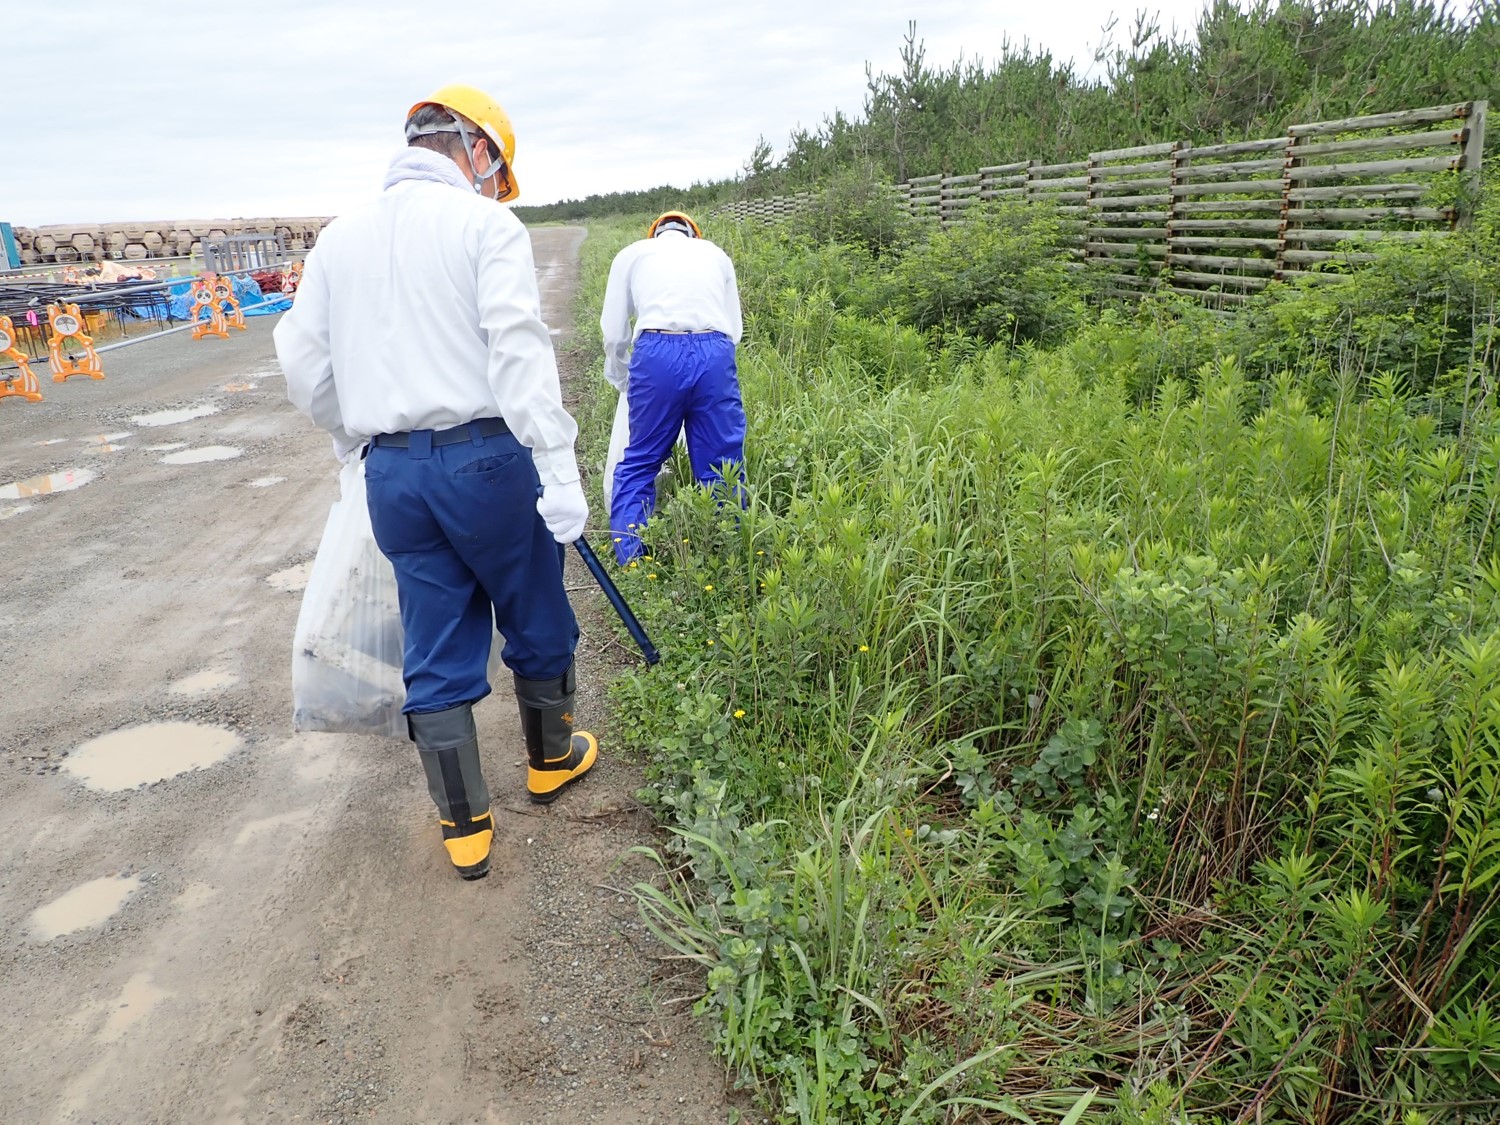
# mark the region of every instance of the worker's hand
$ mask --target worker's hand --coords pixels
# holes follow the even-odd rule
[[[537,501],[537,510],[556,541],[563,544],[571,543],[580,537],[584,529],[588,515],[588,505],[580,482],[575,481],[567,483],[546,485]]]
[[[353,437],[341,428],[331,432],[333,448],[336,458],[343,464],[348,464],[362,458],[366,443],[366,439]]]

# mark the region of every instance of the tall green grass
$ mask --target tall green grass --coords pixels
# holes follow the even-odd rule
[[[1305,1121],[1474,1121],[1500,1103],[1500,566],[1493,535],[1500,494],[1500,430],[1494,409],[1495,265],[1471,260],[1492,230],[1390,257],[1354,283],[1283,292],[1228,320],[1166,305],[1097,315],[1064,292],[1034,295],[1066,314],[1028,344],[957,317],[921,326],[887,287],[932,249],[914,243],[894,267],[869,251],[732,228],[716,232],[740,266],[748,325],[739,365],[748,414],[749,508],[742,513],[693,488],[668,497],[648,530],[653,553],[619,578],[664,652],[663,664],[615,683],[615,734],[649,761],[649,798],[672,837],[655,853],[664,878],[639,892],[646,917],[671,950],[704,966],[703,1013],[733,1073],[760,1088],[785,1121]],[[586,243],[585,316],[595,316],[613,240]],[[1423,309],[1463,304],[1462,329],[1434,331]],[[1424,300],[1400,309],[1402,270],[1427,278]],[[1416,331],[1394,344],[1381,334],[1402,322]]]

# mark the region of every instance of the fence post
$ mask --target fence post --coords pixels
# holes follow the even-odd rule
[[[1486,100],[1477,100],[1470,103],[1466,127],[1466,137],[1463,154],[1461,183],[1463,187],[1455,220],[1456,226],[1465,227],[1471,223],[1480,192],[1485,130],[1488,104]]]
[[[1172,167],[1169,174],[1169,192],[1168,215],[1166,226],[1166,250],[1157,280],[1159,284],[1167,283],[1174,266],[1174,253],[1173,244],[1174,224],[1184,216],[1181,207],[1184,197],[1179,195],[1177,189],[1184,181],[1181,173],[1190,165],[1192,146],[1191,142],[1176,141],[1171,152]]]
[[[1274,279],[1280,280],[1286,267],[1287,235],[1291,202],[1290,196],[1295,181],[1291,177],[1291,171],[1301,163],[1296,156],[1295,150],[1304,141],[1301,137],[1291,131],[1293,127],[1289,127],[1283,167],[1280,206],[1280,223],[1278,227]]]
[[[1087,158],[1086,176],[1087,180],[1084,213],[1084,262],[1088,261],[1092,254],[1089,248],[1096,214],[1095,204],[1102,194],[1099,189],[1100,180],[1099,169],[1100,165],[1095,153],[1090,153]]]
[[[1026,168],[1026,181],[1024,187],[1024,194],[1022,198],[1029,202],[1033,201],[1037,193],[1034,187],[1036,181],[1035,170],[1038,166],[1038,160],[1028,160]]]

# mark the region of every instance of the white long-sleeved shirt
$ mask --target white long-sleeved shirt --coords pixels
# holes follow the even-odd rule
[[[739,343],[743,325],[734,267],[728,256],[714,243],[671,230],[653,238],[636,241],[620,251],[611,265],[601,317],[606,379],[618,389],[624,390],[628,381],[629,356],[636,337],[646,329],[694,332],[719,331]]]
[[[531,243],[525,228],[508,210],[472,192],[451,160],[423,150],[406,150],[393,165],[386,191],[372,203],[343,215],[327,227],[308,256],[295,304],[274,331],[275,342],[292,404],[333,435],[337,451],[348,451],[375,434],[453,427],[478,418],[501,417],[532,454],[543,485],[579,480],[574,451],[577,425],[563,406],[552,341],[541,314]],[[427,165],[425,178],[404,178],[400,170],[405,165]]]

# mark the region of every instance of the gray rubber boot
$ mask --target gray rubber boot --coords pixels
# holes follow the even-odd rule
[[[562,676],[549,680],[529,680],[515,675],[514,682],[529,759],[528,792],[533,803],[548,804],[555,800],[566,787],[586,774],[597,761],[597,740],[587,732],[574,730],[573,709],[575,694],[575,669],[571,666]]]
[[[437,712],[407,715],[412,740],[417,746],[433,802],[438,808],[444,845],[461,878],[478,880],[488,874],[493,827],[489,793],[482,772],[472,706],[467,704]]]

